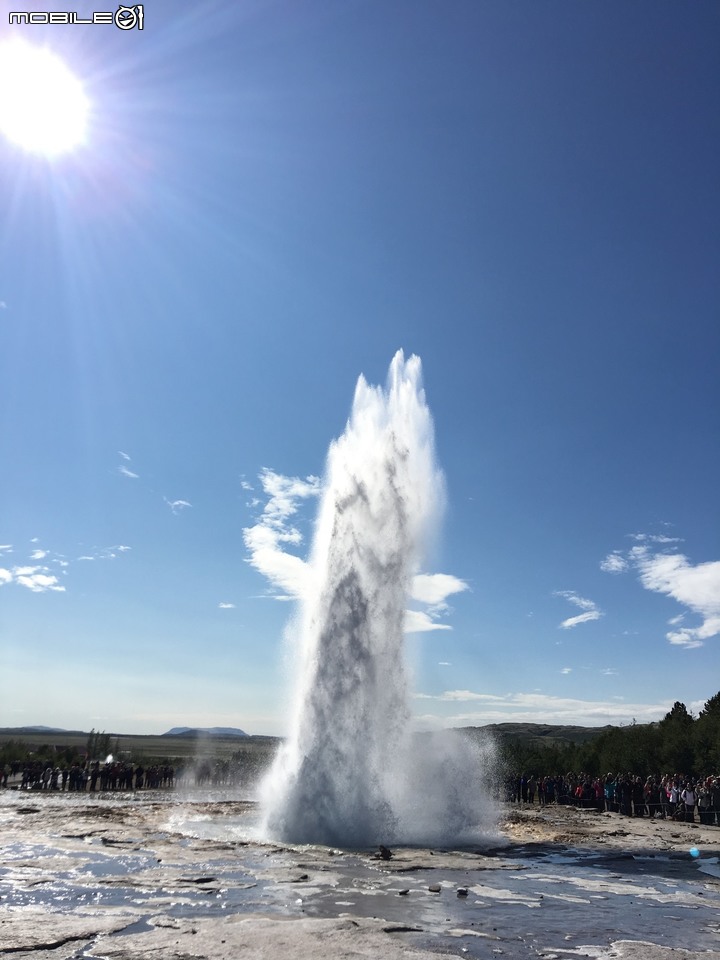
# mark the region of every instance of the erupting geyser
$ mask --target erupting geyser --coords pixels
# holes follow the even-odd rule
[[[490,747],[481,749],[453,733],[415,739],[409,729],[408,683],[404,652],[404,619],[413,576],[419,572],[425,548],[442,511],[445,485],[435,459],[432,421],[422,388],[420,359],[398,352],[392,361],[386,389],[369,385],[361,375],[357,385],[350,418],[343,436],[331,444],[309,567],[308,584],[296,626],[298,681],[293,729],[263,787],[266,833],[289,842],[359,846],[400,841],[426,843],[477,838],[495,819],[489,779]]]

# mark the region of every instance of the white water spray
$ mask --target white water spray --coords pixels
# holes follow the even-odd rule
[[[266,833],[289,842],[360,846],[392,842],[436,842],[469,839],[490,826],[495,818],[485,780],[489,756],[452,733],[441,739],[411,737],[408,684],[404,654],[404,618],[412,577],[419,571],[427,543],[437,525],[444,503],[444,482],[435,460],[432,421],[422,389],[420,359],[412,355],[406,362],[400,350],[391,362],[386,389],[371,386],[360,376],[347,429],[330,447],[323,493],[309,565],[308,590],[304,595],[297,630],[299,672],[296,711],[291,735],[281,749],[263,788]]]

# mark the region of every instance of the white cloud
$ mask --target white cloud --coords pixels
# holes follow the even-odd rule
[[[615,574],[625,572],[628,568],[628,562],[619,551],[612,551],[600,564],[601,571]]]
[[[164,502],[168,505],[174,514],[180,513],[183,509],[187,508],[192,507],[191,503],[185,500],[181,500],[169,501],[167,498],[163,497]]]
[[[30,559],[34,560],[38,560],[43,559],[48,555],[48,551],[40,549],[35,549],[30,555]]]
[[[634,568],[639,573],[639,581],[645,589],[671,597],[688,609],[668,620],[669,626],[676,628],[666,633],[666,638],[671,644],[689,649],[700,647],[706,640],[720,635],[720,561],[703,562],[693,565],[683,553],[653,552],[650,545],[658,544],[665,545],[681,542],[679,538],[641,534],[637,533],[630,536],[638,544],[631,548],[622,559],[625,564],[624,569]],[[702,622],[694,627],[682,625],[688,610],[700,617]],[[620,554],[616,551],[612,556]]]
[[[123,465],[118,467],[118,473],[128,478],[135,479],[139,478],[139,474],[136,473],[130,470]]]
[[[692,565],[684,554],[652,554],[645,546],[631,549],[632,559],[639,573],[639,580],[645,588],[671,597],[702,618],[702,624],[697,627],[685,627],[669,632],[666,636],[671,644],[692,648],[701,646],[705,640],[720,635],[720,560]]]
[[[0,544],[0,553],[9,553],[13,552],[13,546],[10,544]]]
[[[241,479],[240,485],[243,490],[248,491],[253,491],[254,487],[245,479]]]
[[[61,592],[65,592],[65,587],[59,584],[57,577],[53,575],[41,572],[37,572],[29,575],[17,576],[16,581],[21,585],[26,587],[34,592],[44,592],[48,590]]]
[[[235,609],[236,605],[234,603],[228,602],[221,602],[217,605],[219,609]]]
[[[126,453],[122,451],[118,451],[119,456],[125,460],[130,462],[131,458],[127,453]]]
[[[445,661],[442,661],[438,662],[439,667],[440,666],[449,666],[453,665],[449,662]]]
[[[453,628],[446,624],[439,623],[428,613],[424,611],[410,610],[405,611],[404,633],[416,633],[440,630],[449,630]]]
[[[64,592],[66,588],[59,584],[58,578],[49,572],[48,567],[38,566],[16,566],[10,569],[0,568],[0,585],[12,583],[22,586],[36,593],[49,591]]]
[[[268,498],[260,518],[255,525],[244,529],[243,533],[245,545],[249,552],[249,563],[269,580],[273,586],[281,590],[284,597],[301,598],[307,589],[309,575],[308,566],[301,558],[282,549],[283,544],[300,545],[303,540],[301,532],[289,522],[298,509],[301,501],[318,495],[320,491],[320,479],[312,475],[305,479],[283,476],[265,468],[260,475],[261,485]]]
[[[565,667],[561,669],[560,673],[564,675],[570,674],[572,672],[572,668],[568,667]]]
[[[568,618],[560,623],[560,627],[564,629],[571,629],[580,624],[597,620],[603,615],[597,610],[588,612]]]
[[[464,581],[452,575],[444,574],[419,574],[414,577],[411,586],[411,598],[434,607],[443,605],[448,596],[469,589],[469,585]]]
[[[584,598],[572,591],[555,591],[554,595],[562,597],[581,609],[583,613],[567,619],[561,622],[560,627],[564,629],[570,629],[582,623],[594,621],[600,619],[604,614],[600,611],[594,601]]]
[[[453,629],[449,625],[438,622],[439,617],[450,612],[450,608],[445,601],[448,596],[470,589],[466,582],[452,575],[439,573],[441,574],[418,574],[412,580],[409,598],[426,606],[426,611],[406,610],[404,629],[406,633],[413,633]]]
[[[250,563],[275,586],[297,598],[303,596],[308,577],[307,565],[301,558],[287,553],[280,548],[280,543],[289,539],[288,535],[276,526],[266,525],[261,522],[253,527],[244,529],[245,544],[250,552]]]

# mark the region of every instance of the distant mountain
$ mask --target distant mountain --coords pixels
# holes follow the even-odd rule
[[[229,727],[195,728],[185,727],[174,727],[161,736],[171,737],[190,736],[199,736],[203,735],[216,736],[247,737],[247,733],[239,728]]]
[[[3,728],[0,732],[7,734],[30,734],[35,733],[39,734],[46,733],[64,733],[68,732],[66,729],[39,725],[37,725],[12,728]]]

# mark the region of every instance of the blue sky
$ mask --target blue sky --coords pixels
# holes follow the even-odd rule
[[[715,0],[624,2],[373,0],[178,4],[149,0],[142,32],[105,25],[9,25],[2,5],[0,44],[14,38],[53,49],[79,77],[91,106],[84,143],[56,157],[38,156],[0,135],[0,723],[158,734],[175,725],[234,725],[256,734],[284,734],[287,693],[283,633],[292,610],[277,567],[264,569],[248,530],[267,529],[268,517],[305,538],[285,547],[299,557],[307,552],[327,446],[344,428],[358,374],[380,384],[397,349],[420,356],[448,498],[442,534],[424,572],[451,576],[455,592],[425,599],[425,631],[407,634],[415,715],[426,727],[522,720],[593,725],[659,719],[679,699],[696,712],[720,688],[719,325],[720,9]],[[64,10],[67,5],[32,2],[32,10]]]

